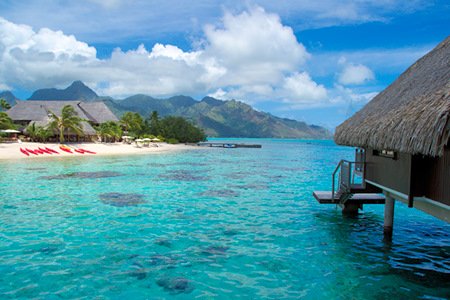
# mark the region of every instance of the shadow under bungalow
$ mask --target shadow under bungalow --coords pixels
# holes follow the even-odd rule
[[[400,201],[412,208],[419,209],[444,221],[450,222],[450,40],[449,36],[435,48],[411,66],[395,81],[353,116],[337,127],[334,138],[337,144],[356,147],[355,162],[341,160],[332,177],[332,191],[317,191],[312,194],[321,204],[339,204],[343,209],[343,213],[356,213],[365,204],[385,204],[384,229],[385,235],[392,236],[394,213],[394,201]]]

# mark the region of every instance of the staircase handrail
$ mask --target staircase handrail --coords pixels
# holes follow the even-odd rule
[[[352,175],[352,167],[356,167],[356,165],[362,165],[362,170],[366,169],[364,168],[365,162],[357,161],[340,160],[333,173],[332,178],[332,197],[333,201],[334,201],[336,193],[336,187],[335,180],[336,174],[342,167],[343,163],[348,163],[349,165],[349,171],[347,181],[348,179],[349,186],[345,188],[349,190],[345,191],[346,193],[350,192],[351,186],[353,183],[354,179]],[[342,186],[341,177],[341,172],[339,175],[339,180],[338,184],[339,188],[338,192],[340,190]],[[363,170],[363,172],[362,177],[364,182],[365,175]]]

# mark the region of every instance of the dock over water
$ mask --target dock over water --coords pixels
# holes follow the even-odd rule
[[[201,142],[196,145],[203,147],[209,147],[228,148],[262,148],[262,145],[258,144],[247,144],[231,143],[211,142]]]
[[[361,193],[357,194],[353,194],[351,198],[344,203],[351,204],[385,204],[386,197],[382,194],[370,193]],[[332,192],[326,191],[313,191],[313,195],[320,204],[340,204],[341,202],[340,198],[336,193],[333,200],[332,196]]]

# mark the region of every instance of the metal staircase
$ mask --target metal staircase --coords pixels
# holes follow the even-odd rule
[[[343,204],[352,198],[356,190],[363,190],[365,187],[364,172],[365,166],[364,151],[357,148],[355,157],[357,161],[353,162],[345,160],[341,160],[334,171],[332,177],[332,199],[338,204]],[[337,178],[337,185],[336,182],[336,175],[338,175]]]
[[[376,187],[366,184],[365,179],[366,162],[365,161],[365,154],[363,149],[356,149],[355,161],[353,162],[345,160],[341,160],[334,171],[332,177],[332,191],[314,191],[313,195],[320,204],[337,204],[343,207],[343,212],[349,213],[354,213],[358,209],[362,209],[363,204],[385,204],[385,199],[384,195],[380,195],[381,191]]]

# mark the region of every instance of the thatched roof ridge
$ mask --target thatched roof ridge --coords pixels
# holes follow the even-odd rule
[[[80,107],[89,118],[90,119],[96,123],[100,124],[109,121],[119,121],[119,120],[112,112],[104,102],[81,102],[79,105]]]
[[[335,138],[336,143],[343,145],[393,150],[406,153],[439,156],[443,154],[444,146],[449,142],[450,133],[450,35],[434,49],[416,62],[409,68],[395,81],[373,99],[362,109],[335,129]]]
[[[46,126],[50,121],[48,116],[50,111],[60,116],[62,109],[65,105],[71,105],[82,119],[88,120],[97,123],[102,123],[108,121],[118,121],[117,117],[112,113],[105,103],[101,102],[96,102],[90,103],[79,101],[58,101],[50,100],[52,101],[38,100],[29,100],[25,101],[18,101],[16,105],[6,112],[15,121],[26,121],[41,126]],[[87,122],[82,122],[83,130],[85,134],[94,135],[96,132],[92,126]]]

